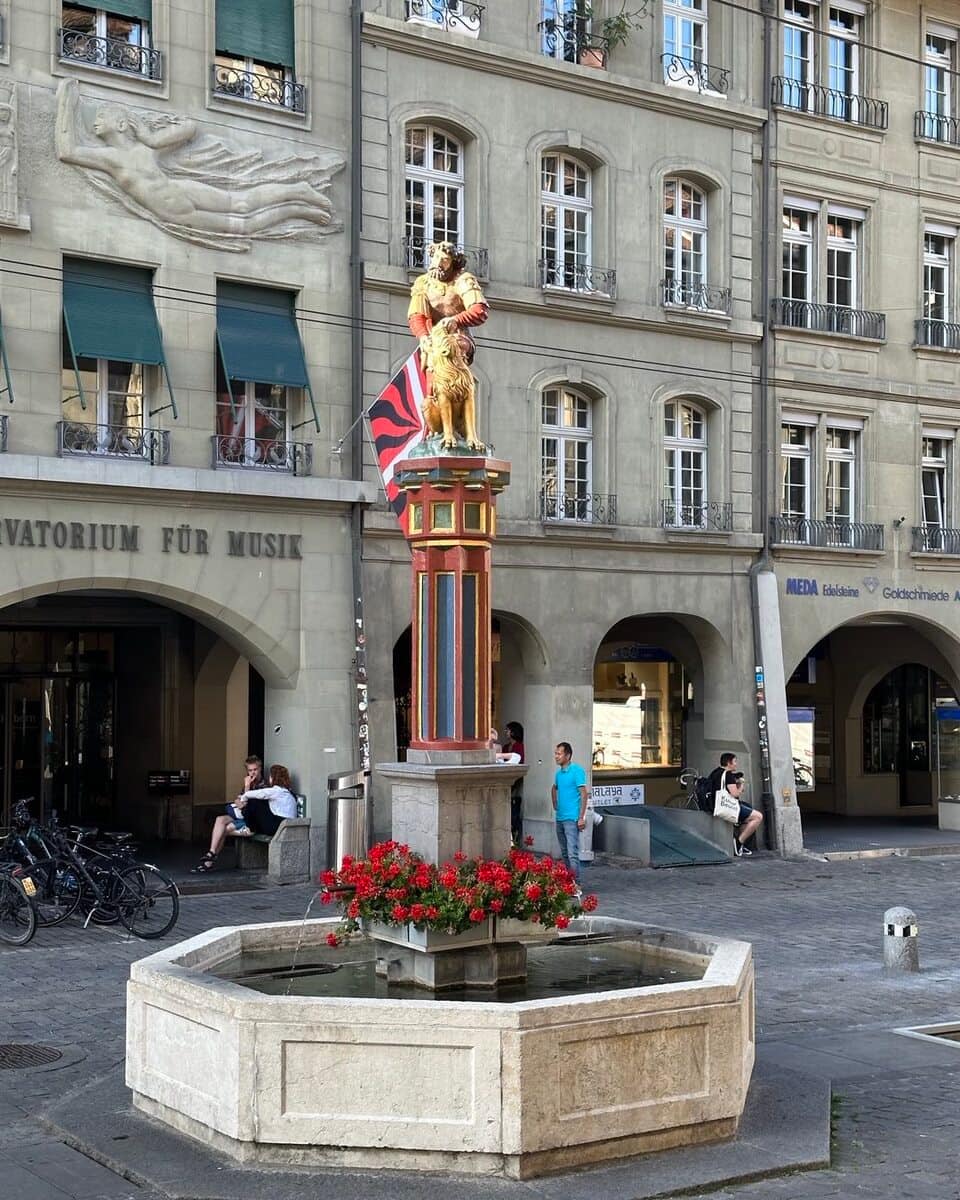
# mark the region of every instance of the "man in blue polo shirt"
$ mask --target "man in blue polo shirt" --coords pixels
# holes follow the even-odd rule
[[[572,746],[567,742],[560,742],[555,749],[555,760],[557,768],[551,794],[561,858],[571,873],[577,885],[579,895],[580,870],[579,853],[579,832],[585,827],[588,793],[584,768],[572,761]]]

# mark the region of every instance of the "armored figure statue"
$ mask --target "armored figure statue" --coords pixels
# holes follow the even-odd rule
[[[429,246],[429,269],[413,282],[408,313],[409,329],[418,339],[427,381],[427,392],[422,409],[429,438],[439,434],[441,449],[483,452],[485,447],[476,433],[475,381],[469,368],[475,354],[475,344],[468,330],[481,324],[488,318],[488,307],[476,277],[465,270],[465,256],[449,241]]]

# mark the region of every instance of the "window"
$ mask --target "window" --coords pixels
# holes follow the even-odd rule
[[[552,153],[543,156],[541,164],[541,277],[544,286],[560,287],[576,291],[594,290],[591,285],[590,256],[592,210],[591,197],[591,174],[589,168],[566,154]]]
[[[813,96],[808,85],[815,81],[814,66],[814,5],[803,0],[785,0],[784,7],[783,40],[783,71],[784,81],[782,102],[785,106],[800,109],[813,107]]]
[[[859,15],[846,9],[830,6],[829,11],[829,35],[827,41],[828,67],[828,78],[827,115],[848,121],[854,119],[857,98],[860,93],[860,57],[861,19]]]
[[[664,405],[664,475],[666,508],[664,524],[680,527],[702,528],[706,519],[706,420],[704,412],[698,407],[685,401],[675,401]]]
[[[470,36],[479,36],[483,6],[468,0],[407,0],[406,9],[408,22],[432,26]]]
[[[75,372],[68,341],[64,338],[62,374],[63,420],[68,427],[64,438],[66,450],[106,454],[123,453],[140,454],[144,421],[144,364],[77,356]],[[81,375],[78,389],[77,372]]]
[[[847,525],[855,519],[855,492],[857,432],[851,429],[835,427],[827,424],[825,439],[825,515],[827,522],[836,525]]]
[[[810,212],[787,207],[783,212],[783,257],[782,288],[784,298],[790,300],[809,301],[814,296],[813,256],[815,215]]]
[[[62,3],[59,36],[60,58],[159,80],[161,74],[159,53],[151,49],[150,32],[153,0],[118,0],[114,8],[100,8],[69,3]]]
[[[923,271],[923,294],[922,309],[924,318],[933,321],[949,321],[951,312],[950,297],[950,272],[954,238],[927,230],[924,236]]]
[[[690,81],[705,81],[703,69],[707,58],[707,19],[706,0],[664,0],[663,17],[663,33],[665,78],[667,82],[683,82],[689,85]]]
[[[584,56],[591,53],[590,20],[586,13],[587,7],[582,0],[541,0],[541,50],[544,55],[566,62],[581,63]]]
[[[792,524],[797,534],[802,534],[804,529],[801,523],[810,519],[811,487],[811,467],[812,427],[798,421],[784,420],[781,427],[781,516]]]
[[[463,238],[462,223],[464,178],[463,169],[463,148],[459,142],[441,130],[428,125],[416,125],[407,127],[405,138],[405,232],[408,266],[426,266],[426,249],[432,242],[447,241],[460,244]]]
[[[569,520],[587,522],[594,520],[592,500],[592,405],[588,398],[568,388],[552,388],[544,391],[542,398],[541,470],[542,492],[542,513],[545,520]]]
[[[923,110],[918,116],[918,131],[920,136],[934,140],[955,141],[955,135],[951,130],[951,119],[953,115],[953,79],[955,68],[957,37],[956,32],[938,27],[935,31],[928,28],[925,39],[923,78]]]
[[[216,52],[213,70],[213,91],[218,96],[255,102],[304,113],[306,106],[305,87],[295,81],[295,36],[293,0],[216,0]]]
[[[948,453],[952,442],[945,432],[924,429],[922,440],[921,489],[922,524],[925,531],[941,530],[949,524],[947,481]]]
[[[851,217],[838,214],[828,209],[827,227],[826,303],[836,308],[853,309],[858,307],[858,280],[857,269],[860,222]],[[830,326],[840,332],[852,332],[849,316],[845,313],[832,312],[829,316]]]
[[[707,226],[707,206],[704,192],[684,180],[671,179],[664,182],[664,303],[698,307],[706,306]]]
[[[310,448],[290,442],[293,400],[304,390],[314,406],[300,335],[295,320],[294,296],[286,291],[220,281],[217,290],[217,391],[214,465],[268,468],[302,474],[309,473]],[[314,423],[320,427],[313,408]]]

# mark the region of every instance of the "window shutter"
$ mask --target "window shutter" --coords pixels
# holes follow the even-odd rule
[[[73,351],[78,356],[150,364],[162,364],[164,360],[161,336],[153,300],[151,271],[124,265],[86,260],[65,260],[63,270],[63,299],[64,317]]]
[[[152,0],[108,0],[102,5],[109,13],[149,22],[152,20]]]
[[[242,58],[250,58],[266,63],[283,65],[292,69],[295,64],[295,41],[293,0],[216,0],[216,51]]]

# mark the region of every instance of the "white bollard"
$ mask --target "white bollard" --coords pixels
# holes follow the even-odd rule
[[[906,907],[899,906],[888,909],[884,914],[883,960],[885,969],[892,970],[914,972],[919,971],[919,949],[918,924],[916,914]]]

